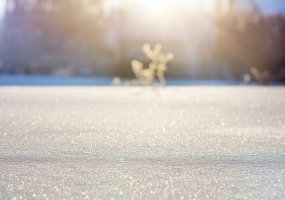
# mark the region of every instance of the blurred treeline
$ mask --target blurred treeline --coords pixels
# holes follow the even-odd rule
[[[7,1],[7,7],[8,11],[4,20],[1,37],[1,50],[2,72],[15,73],[23,73],[32,74],[36,73],[45,74],[86,74],[95,73],[96,66],[96,73],[108,73],[102,67],[108,68],[111,64],[107,58],[112,56],[112,51],[105,41],[107,30],[107,22],[103,14],[102,5],[102,0],[94,0],[90,1],[76,0],[61,1],[57,0],[15,0]]]
[[[169,51],[173,51],[177,59],[171,64],[168,76],[177,77],[189,77],[199,79],[232,79],[241,80],[243,75],[250,72],[250,68],[254,67],[261,71],[269,71],[271,80],[285,81],[285,16],[276,14],[266,15],[261,12],[257,4],[253,1],[250,9],[238,9],[236,5],[239,1],[229,0],[230,5],[226,11],[218,13],[214,16],[198,12],[183,15],[183,21],[171,22],[170,26],[174,24],[181,26],[180,31],[189,38],[181,38],[177,30],[171,27],[172,34],[164,35],[163,40],[158,40],[163,33],[158,33],[159,28],[153,30],[150,24],[141,24],[125,9],[113,9],[107,13],[103,0],[70,0],[66,1],[58,0],[7,0],[7,12],[1,26],[0,45],[0,73],[49,74],[72,75],[125,76],[132,76],[129,61],[135,58],[144,59],[141,50],[142,44],[160,42]],[[201,19],[206,22],[204,27],[200,24]]]
[[[267,72],[268,79],[272,81],[285,81],[285,17],[282,15],[263,15],[257,3],[253,1],[249,1],[251,5],[251,9],[247,11],[238,10],[235,7],[236,0],[230,0],[231,4],[229,11],[224,15],[220,17],[218,16],[217,24],[219,32],[217,39],[217,45],[216,54],[218,59],[217,61],[222,64],[231,69],[231,74],[235,76],[234,79],[239,79],[241,74],[251,68],[255,68],[261,73]]]

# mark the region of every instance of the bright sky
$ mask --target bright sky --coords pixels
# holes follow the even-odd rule
[[[174,2],[177,4],[177,2],[181,1],[182,2],[188,2],[186,3],[190,5],[188,6],[195,6],[201,9],[208,10],[212,8],[213,8],[213,4],[214,0],[201,0],[197,1],[179,0],[157,0],[153,1],[149,0],[138,0],[136,1],[141,1],[141,7],[143,7],[151,12],[163,12],[165,8],[170,7],[171,7]],[[269,12],[281,12],[285,13],[285,0],[256,0],[264,11]],[[0,18],[2,18],[5,10],[5,4],[6,0],[0,0]],[[104,1],[109,3],[107,3],[108,5],[106,6],[115,6],[119,4],[123,0],[106,0]],[[126,2],[130,0],[124,0]]]
[[[170,7],[181,4],[182,3],[187,5],[188,6],[194,6],[199,7],[204,6],[204,9],[208,9],[208,8],[213,6],[214,0],[201,0],[197,1],[181,0],[131,0],[105,0],[105,6],[108,7],[116,7],[120,6],[121,3],[127,4],[132,2],[136,2],[140,9],[150,9],[151,12],[152,10],[152,9],[156,11],[162,10],[168,7]]]
[[[215,0],[195,0],[197,1],[191,0],[105,0],[106,6],[107,8],[119,6],[122,1],[126,4],[129,2],[135,1],[138,2],[139,8],[140,9],[147,10],[150,12],[158,12],[156,13],[163,12],[169,12],[168,8],[170,7],[173,12],[175,5],[181,5],[194,8],[195,10],[206,11],[213,11],[215,8],[214,3],[215,5]],[[276,12],[280,12],[285,13],[285,0],[255,0],[264,12],[271,12],[269,13]]]
[[[285,0],[257,0],[257,1],[261,7],[265,12],[269,12],[271,13],[276,12],[280,12],[285,13]]]

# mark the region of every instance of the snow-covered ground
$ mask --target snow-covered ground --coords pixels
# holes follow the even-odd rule
[[[229,86],[227,87],[168,87],[164,88],[114,87],[0,87],[0,199],[174,199],[284,199],[285,193],[285,87],[247,87]]]

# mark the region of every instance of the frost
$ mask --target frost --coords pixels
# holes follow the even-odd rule
[[[142,49],[147,58],[150,62],[148,66],[144,66],[144,63],[138,60],[132,60],[131,63],[132,70],[134,74],[136,79],[135,80],[131,82],[127,82],[123,83],[119,77],[115,77],[113,80],[113,85],[117,86],[122,84],[126,86],[131,85],[154,85],[157,81],[162,85],[166,84],[166,80],[165,75],[168,68],[167,65],[168,62],[174,59],[174,57],[173,53],[164,53],[162,49],[162,45],[161,44],[157,44],[152,48],[150,44],[145,44]]]
[[[142,85],[148,85],[153,84],[156,78],[158,78],[158,79],[161,84],[165,84],[166,80],[165,78],[165,74],[167,70],[167,63],[172,60],[173,60],[174,56],[173,53],[165,53],[162,51],[162,47],[160,44],[156,44],[153,49],[149,44],[145,44],[143,47],[143,51],[150,62],[149,67],[145,68],[143,63],[137,60],[134,60],[131,62],[132,70],[136,77],[136,83]]]

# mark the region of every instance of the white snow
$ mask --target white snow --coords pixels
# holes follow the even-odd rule
[[[138,87],[0,87],[0,199],[148,199],[283,199],[285,195],[285,87],[246,87],[230,86],[228,87],[168,87],[164,88]]]

